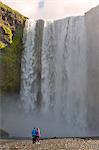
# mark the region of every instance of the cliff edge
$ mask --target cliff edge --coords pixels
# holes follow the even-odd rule
[[[14,92],[18,92],[20,87],[20,72],[21,58],[21,54],[23,49],[23,45],[22,41],[24,25],[27,18],[16,11],[10,8],[1,2],[0,3],[0,92],[4,92],[9,93],[9,92],[13,93]]]

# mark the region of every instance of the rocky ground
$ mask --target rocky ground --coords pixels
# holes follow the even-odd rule
[[[54,139],[40,140],[40,144],[32,144],[32,141],[30,140],[0,140],[0,150],[99,150],[99,141],[97,138],[96,140],[90,139],[75,139],[65,138],[63,139]]]

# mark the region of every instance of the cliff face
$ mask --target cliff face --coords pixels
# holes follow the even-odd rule
[[[88,69],[87,74],[88,79],[87,82],[87,104],[88,102],[87,109],[88,109],[87,114],[88,126],[91,132],[97,132],[98,136],[99,126],[99,121],[98,117],[99,111],[99,6],[98,6],[88,11],[85,15],[86,24],[87,36],[87,43],[88,47],[87,52],[87,65]]]
[[[4,92],[9,93],[9,92],[13,93],[14,92],[18,92],[20,87],[20,71],[21,57],[21,53],[23,49],[22,38],[23,34],[24,24],[26,19],[27,18],[23,16],[16,11],[13,10],[7,6],[0,2],[0,92]]]

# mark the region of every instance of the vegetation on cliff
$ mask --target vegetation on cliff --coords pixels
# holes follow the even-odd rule
[[[19,26],[23,26],[24,24],[25,19],[26,21],[26,17],[22,16],[21,14],[16,11],[13,10],[1,2],[0,3],[0,49],[3,48],[9,44],[11,44],[14,36],[15,34],[16,28],[19,24]]]
[[[19,91],[20,83],[20,72],[21,58],[21,54],[23,49],[23,45],[22,40],[24,26],[26,18],[27,17],[25,17],[16,11],[13,10],[4,4],[0,2],[0,71],[0,90],[3,92],[15,92]]]

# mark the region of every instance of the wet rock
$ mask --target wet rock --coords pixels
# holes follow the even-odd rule
[[[0,129],[0,137],[3,138],[8,138],[10,136],[8,132],[2,129]]]

